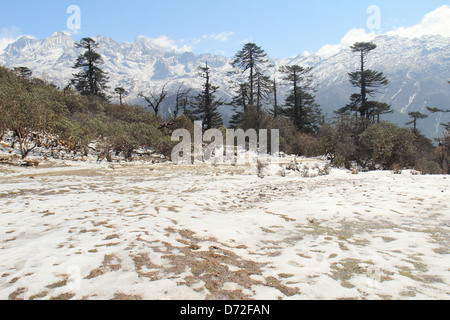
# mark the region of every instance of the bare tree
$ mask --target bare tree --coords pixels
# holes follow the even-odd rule
[[[179,119],[180,112],[183,111],[184,115],[190,116],[187,108],[189,103],[189,95],[192,90],[193,89],[184,87],[184,84],[181,84],[177,91],[175,103],[175,107],[173,111],[167,119],[159,118],[160,124],[158,128],[160,130],[169,130],[170,132],[172,126],[176,124]]]
[[[178,89],[177,92],[176,99],[176,103],[173,118],[177,118],[180,112],[181,109],[185,115],[186,114],[187,108],[187,106],[189,102],[189,95],[192,90],[192,88],[185,88],[183,89],[184,84],[181,84]]]
[[[156,93],[155,90],[151,91],[148,96],[146,96],[142,93],[139,94],[140,97],[144,98],[149,105],[153,110],[156,116],[158,116],[160,111],[160,108],[162,103],[166,98],[168,94],[168,92],[166,89],[167,83],[165,83],[159,93]]]

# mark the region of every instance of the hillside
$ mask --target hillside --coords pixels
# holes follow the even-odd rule
[[[408,120],[407,113],[411,111],[426,112],[425,106],[444,108],[450,106],[450,92],[447,82],[450,77],[450,39],[439,36],[429,36],[413,39],[382,35],[373,41],[378,47],[369,57],[369,67],[383,72],[389,79],[391,83],[388,89],[377,97],[381,101],[391,104],[396,112],[390,119],[402,126]],[[130,93],[125,100],[132,104],[144,104],[144,100],[138,97],[139,93],[168,84],[174,92],[180,85],[196,89],[200,89],[202,81],[198,76],[197,67],[207,61],[212,70],[212,81],[219,86],[223,97],[230,97],[230,57],[207,54],[197,55],[191,52],[178,53],[159,46],[151,39],[139,36],[133,43],[118,43],[110,38],[100,36],[95,38],[99,44],[99,51],[105,59],[104,69],[110,74],[110,88],[123,87]],[[8,67],[25,66],[29,68],[39,77],[60,87],[67,85],[73,72],[72,66],[78,54],[73,45],[74,41],[69,34],[59,32],[46,39],[34,39],[30,37],[22,37],[7,47],[0,56],[0,64]],[[333,117],[333,111],[348,103],[349,96],[356,90],[350,86],[347,74],[357,68],[358,60],[347,48],[327,59],[316,55],[300,55],[286,59],[272,59],[274,67],[267,72],[281,80],[281,76],[277,71],[278,66],[296,64],[314,67],[313,75],[317,88],[317,100],[328,117]],[[443,131],[439,124],[450,120],[449,115],[436,114],[421,122],[420,129],[428,137],[439,137]],[[221,111],[227,121],[231,115],[233,110],[229,107],[223,107]],[[279,100],[285,96],[281,91]]]

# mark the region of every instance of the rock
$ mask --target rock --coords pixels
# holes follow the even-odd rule
[[[35,167],[39,166],[40,162],[36,160],[23,160],[25,164],[24,165],[28,167]]]

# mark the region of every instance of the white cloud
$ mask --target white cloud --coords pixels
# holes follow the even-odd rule
[[[193,51],[194,46],[199,44],[204,41],[212,40],[216,41],[225,42],[229,40],[234,33],[230,31],[226,31],[218,34],[202,35],[199,38],[183,39],[179,41],[172,40],[165,35],[162,35],[157,38],[151,38],[144,36],[139,36],[138,39],[142,39],[150,43],[154,46],[162,48],[171,50],[177,52],[189,52]]]
[[[239,42],[245,44],[250,43],[254,40],[253,39],[252,37],[248,38],[247,38]]]
[[[233,34],[233,32],[229,31],[225,31],[227,32],[218,33],[220,34],[215,34],[211,35],[211,39],[212,38],[221,42],[224,42],[230,40],[230,39]]]
[[[188,52],[192,51],[192,47],[193,46],[189,45],[178,46],[174,40],[170,39],[167,36],[163,35],[157,38],[151,38],[144,36],[139,36],[138,39],[143,39],[148,42],[157,47],[159,47],[177,52]]]
[[[354,44],[356,42],[365,42],[373,40],[377,36],[376,32],[372,31],[368,33],[365,29],[361,28],[359,29],[351,29],[341,40],[340,44],[328,44],[322,47],[316,54],[322,57],[326,58],[330,57],[335,54],[339,53],[342,49],[347,48]]]
[[[440,35],[446,37],[450,37],[450,6],[445,5],[425,15],[420,23],[411,27],[399,27],[394,30],[384,33],[387,35],[393,36],[395,35],[410,38],[415,38],[427,35]],[[328,44],[323,46],[316,54],[322,57],[327,58],[335,54],[339,53],[341,50],[349,47],[356,42],[365,42],[370,41],[380,34],[374,31],[369,32],[362,28],[357,29],[356,28],[350,30],[341,40],[339,44]]]
[[[19,28],[12,26],[13,27],[9,27],[5,28],[5,27],[0,28],[0,52],[2,52],[9,44],[14,42],[15,41],[20,37],[19,32]]]
[[[411,38],[415,38],[420,37],[426,35],[440,35],[444,37],[450,37],[450,6],[445,5],[429,13],[422,19],[421,23],[411,27],[399,27],[392,31],[385,33],[388,35],[395,35],[403,37]]]
[[[202,42],[202,39],[200,38],[194,38],[191,40],[191,44],[192,46],[195,45],[200,44],[198,43]]]

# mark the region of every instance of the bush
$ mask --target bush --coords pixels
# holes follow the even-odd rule
[[[284,151],[290,154],[300,155],[298,156],[312,157],[319,156],[324,154],[324,149],[318,138],[312,135],[304,133],[298,132],[291,137],[290,142],[287,146]]]
[[[348,168],[350,167],[346,165],[346,162],[344,158],[340,156],[337,156],[332,159],[332,163],[335,167],[340,168]]]
[[[416,138],[414,134],[407,128],[401,128],[394,124],[389,122],[381,122],[370,126],[360,135],[361,143],[367,150],[367,154],[363,155],[363,160],[367,160],[367,161],[371,168],[375,168],[376,165],[380,165],[383,169],[391,169],[394,164],[406,167],[412,167],[415,162],[415,153],[414,142]]]
[[[438,162],[441,168],[442,168],[442,172],[446,174],[450,174],[450,133],[448,130],[445,134],[444,132],[444,137],[440,140],[440,144],[439,146],[435,151],[435,158]]]
[[[334,127],[330,124],[325,123],[320,129],[318,139],[324,154],[328,155],[331,160],[333,165],[337,167],[343,167],[350,169],[353,162],[357,161],[360,157],[360,148],[358,138],[361,129],[358,121],[356,124],[354,118],[343,118]]]
[[[111,153],[123,154],[126,159],[131,160],[136,148],[150,148],[165,155],[169,155],[174,145],[170,137],[173,130],[179,127],[192,128],[192,123],[187,117],[183,116],[176,119],[165,120],[157,117],[152,113],[139,106],[123,105],[119,106],[92,96],[87,97],[80,95],[68,87],[61,91],[39,79],[23,79],[7,68],[0,67],[0,139],[8,131],[12,131],[14,135],[14,143],[19,143],[23,159],[35,148],[42,145],[44,140],[46,147],[53,148],[58,147],[74,153],[81,152],[87,155],[90,143],[97,142],[97,151],[111,162]]]
[[[419,171],[423,174],[441,174],[442,172],[441,168],[438,163],[432,160],[430,160],[426,158],[422,158],[420,159],[419,159],[414,167],[415,170]]]

